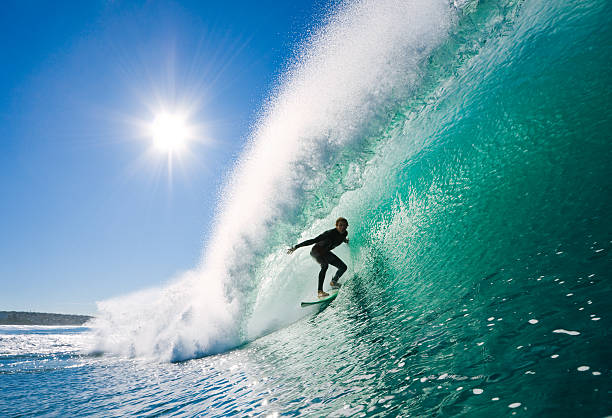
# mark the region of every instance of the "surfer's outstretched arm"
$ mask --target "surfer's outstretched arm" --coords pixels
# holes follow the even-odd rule
[[[291,254],[297,249],[301,247],[311,245],[316,243],[320,241],[325,238],[325,236],[326,232],[325,232],[316,237],[315,238],[304,241],[294,246],[287,250],[287,254]]]
[[[307,240],[295,245],[296,246],[294,246],[287,250],[287,254],[291,254],[298,248],[309,245],[314,244],[317,242],[317,238],[315,238],[313,239]]]

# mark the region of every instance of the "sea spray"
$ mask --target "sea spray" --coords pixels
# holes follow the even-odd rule
[[[96,333],[96,345],[91,349],[95,350],[153,359],[180,360],[191,358],[207,353],[221,352],[235,345],[239,338],[236,334],[232,313],[233,305],[223,296],[222,287],[215,283],[202,284],[202,273],[196,270],[182,274],[172,282],[163,287],[145,290],[132,294],[98,303],[99,316],[90,324]]]

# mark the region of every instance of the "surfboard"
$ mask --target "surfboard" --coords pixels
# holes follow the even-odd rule
[[[321,298],[315,301],[309,301],[301,302],[301,307],[305,307],[313,305],[316,305],[328,302],[330,302],[336,298],[338,294],[338,290],[331,290],[328,297]]]

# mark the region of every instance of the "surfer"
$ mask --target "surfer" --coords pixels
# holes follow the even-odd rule
[[[348,222],[344,217],[339,217],[336,221],[336,227],[321,234],[315,238],[304,241],[294,246],[287,250],[287,254],[291,254],[298,248],[305,246],[314,244],[309,254],[320,264],[321,268],[318,278],[318,297],[325,297],[330,295],[323,291],[323,284],[329,264],[333,265],[338,269],[330,283],[331,288],[340,288],[338,281],[347,268],[346,264],[339,258],[330,251],[344,242],[349,244],[348,234],[346,230],[348,226]]]

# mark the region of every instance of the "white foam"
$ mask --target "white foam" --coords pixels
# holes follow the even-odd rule
[[[557,329],[552,331],[554,332],[552,333],[561,333],[573,336],[581,335],[579,331],[574,331],[562,329]]]

